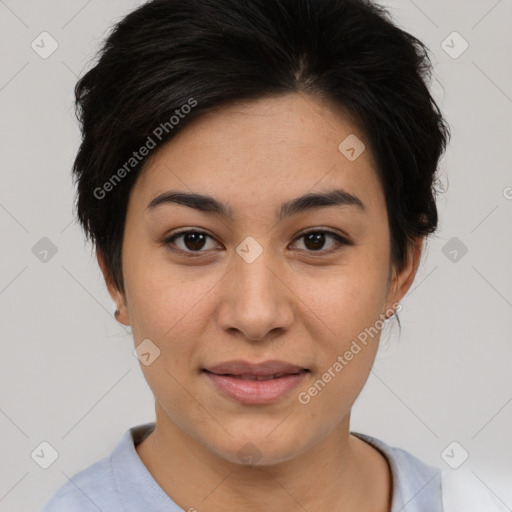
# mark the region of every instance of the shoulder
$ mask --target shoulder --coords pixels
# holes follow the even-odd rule
[[[52,497],[42,508],[40,512],[98,512],[98,510],[110,510],[104,507],[109,506],[111,510],[119,509],[115,490],[116,488],[111,468],[110,461],[108,457],[99,461],[71,477]]]
[[[400,448],[390,446],[380,440],[364,434],[352,433],[381,451],[388,461],[393,476],[393,491],[392,512],[399,511],[403,509],[409,512],[423,512],[427,510],[431,512],[510,512],[509,508],[496,496],[489,489],[482,481],[471,472],[458,470],[442,469],[427,465],[409,452]]]
[[[138,456],[135,446],[148,435],[154,427],[154,422],[133,427],[127,430],[109,456],[104,458],[73,476],[62,486],[42,508],[40,512],[98,512],[98,510],[109,512],[113,511],[138,512],[145,510],[163,511],[180,510],[157,484]]]
[[[426,464],[410,453],[400,448],[390,446],[381,440],[364,434],[351,433],[365,441],[381,452],[387,460],[392,474],[392,505],[391,512],[406,510],[410,512],[423,512],[427,510],[431,512],[443,512],[441,484],[441,470],[435,467]]]
[[[461,510],[465,512],[480,512],[485,510],[485,512],[510,512],[510,509],[488,488],[486,484],[473,473],[466,471],[444,469],[441,474],[444,511],[449,512],[455,512]]]

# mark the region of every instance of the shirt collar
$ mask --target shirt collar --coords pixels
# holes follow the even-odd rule
[[[154,428],[154,422],[130,428],[124,435],[112,453],[110,459],[112,471],[124,512],[140,512],[144,510],[151,510],[151,512],[182,512],[181,508],[176,505],[157,483],[136,452],[135,445],[142,441]]]
[[[144,509],[154,512],[183,512],[181,508],[169,497],[157,483],[140,458],[134,447],[153,431],[156,423],[152,422],[131,428],[124,435],[112,453],[110,459],[112,471],[124,512],[139,512]],[[425,510],[432,512],[442,511],[440,485],[440,470],[425,464],[404,450],[390,447],[385,443],[368,435],[351,432],[355,436],[366,442],[381,452],[388,462],[392,473],[392,503],[391,512],[419,512]]]

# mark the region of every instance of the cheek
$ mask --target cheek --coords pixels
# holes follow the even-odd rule
[[[319,415],[328,418],[331,426],[335,424],[348,412],[366,382],[376,356],[381,332],[384,324],[381,316],[386,295],[386,287],[385,272],[375,264],[363,265],[364,257],[355,258],[358,263],[341,267],[324,280],[310,280],[309,285],[302,290],[305,306],[304,310],[310,319],[321,318],[322,324],[315,322],[315,327],[311,327],[311,335],[316,342],[315,367],[316,373],[313,380],[307,388],[303,389],[298,402],[304,405],[310,404],[305,412],[312,416]],[[320,331],[318,325],[323,325]]]
[[[185,364],[171,364],[167,354],[163,354],[149,366],[143,366],[142,371],[145,379],[153,394],[155,401],[172,421],[176,425],[184,431],[193,434],[201,431],[205,432],[216,430],[218,423],[212,424],[212,418],[205,410],[193,389],[190,382],[190,376],[186,374],[187,368]]]
[[[330,323],[328,336],[323,340],[322,358],[318,369],[323,375],[322,380],[329,383],[333,381],[333,385],[329,384],[331,388],[338,388],[343,391],[341,395],[352,396],[354,391],[358,393],[365,381],[372,367],[378,347],[381,331],[384,324],[380,316],[381,312],[381,301],[361,292],[357,297],[351,294],[334,297],[326,304],[326,308],[331,308],[326,317]],[[332,309],[336,299],[339,307],[334,311]]]
[[[356,337],[364,329],[374,324],[383,310],[387,295],[387,275],[383,267],[379,269],[376,264],[362,265],[363,258],[356,255],[352,259],[358,263],[343,265],[324,275],[318,274],[301,279],[301,285],[295,288],[295,294],[303,300],[305,314],[312,318],[319,318],[324,326],[325,333],[333,348],[341,349],[348,340]]]
[[[300,390],[298,402],[305,406],[304,412],[311,419],[323,417],[327,430],[337,424],[349,411],[366,382],[374,362],[378,348],[380,336],[384,323],[381,316],[383,303],[382,280],[376,275],[371,277],[368,273],[365,279],[351,278],[346,273],[343,279],[331,281],[329,293],[321,293],[310,304],[329,328],[324,329],[323,334],[316,338],[316,361],[314,376],[308,386]]]
[[[175,424],[188,432],[193,424],[195,429],[208,428],[209,418],[196,400],[192,391],[200,347],[199,341],[204,334],[211,312],[205,310],[208,305],[205,295],[210,287],[181,285],[178,279],[161,280],[155,283],[148,279],[132,289],[133,323],[132,327],[133,335],[136,345],[148,337],[158,347],[159,355],[150,365],[141,364],[141,370],[156,400]]]
[[[154,339],[155,343],[165,345],[169,339],[177,340],[177,350],[180,350],[180,340],[187,338],[200,331],[207,321],[208,315],[203,311],[208,302],[204,300],[219,279],[217,272],[202,273],[191,267],[178,268],[167,263],[161,258],[150,263],[149,258],[137,257],[136,253],[132,253],[126,265],[126,291],[129,298],[129,312],[134,338],[137,342],[142,339],[147,338]]]

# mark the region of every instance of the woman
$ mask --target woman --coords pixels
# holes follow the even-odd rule
[[[361,0],[156,0],[146,3],[119,22],[104,44],[97,64],[77,83],[76,96],[83,138],[73,169],[78,187],[77,215],[88,237],[95,243],[98,261],[117,309],[116,320],[132,328],[136,354],[155,398],[156,422],[130,428],[110,456],[74,476],[46,505],[43,511],[230,511],[319,510],[388,512],[469,510],[477,501],[481,510],[501,510],[490,496],[469,495],[447,474],[377,439],[350,431],[350,411],[372,368],[382,328],[396,313],[415,276],[426,237],[437,229],[434,178],[450,132],[425,83],[431,68],[424,44],[394,25],[383,7]]]

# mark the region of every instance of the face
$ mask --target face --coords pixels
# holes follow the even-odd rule
[[[122,297],[110,282],[109,289],[121,312],[117,320],[131,326],[136,347],[145,340],[142,371],[156,399],[157,425],[164,424],[228,461],[240,462],[245,454],[261,464],[272,464],[298,457],[339,431],[347,432],[350,409],[366,381],[375,357],[384,316],[389,316],[412,282],[418,261],[421,243],[411,253],[410,261],[400,273],[392,272],[388,220],[383,192],[367,147],[357,158],[338,147],[350,134],[365,142],[365,137],[347,118],[316,98],[294,94],[234,104],[198,118],[155,154],[133,188],[129,199],[122,251],[126,296]]]

